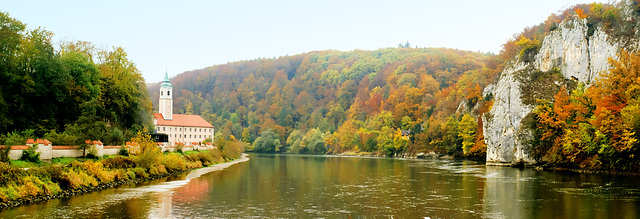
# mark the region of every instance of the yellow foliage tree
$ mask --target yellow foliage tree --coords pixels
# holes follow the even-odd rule
[[[472,117],[468,114],[464,114],[461,120],[458,124],[458,135],[462,140],[462,145],[463,153],[467,156],[470,152],[471,147],[475,144],[476,131],[477,125],[473,117]]]

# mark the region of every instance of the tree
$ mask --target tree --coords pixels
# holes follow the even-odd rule
[[[322,154],[326,153],[327,149],[326,151],[325,143],[323,138],[323,134],[320,130],[316,129],[311,129],[305,134],[300,143],[302,148],[303,147],[307,147],[310,153],[318,154]]]
[[[289,147],[289,152],[303,154],[308,152],[308,150],[305,146],[304,148],[301,143],[304,135],[303,135],[301,131],[297,129],[290,133],[290,134],[286,142]]]
[[[280,144],[280,140],[278,134],[275,133],[272,129],[268,129],[268,130],[262,132],[260,136],[254,141],[253,145],[254,149],[256,152],[267,153],[271,153],[278,152],[279,150]]]
[[[462,139],[462,147],[464,155],[469,155],[471,147],[475,144],[475,139],[477,124],[473,118],[468,114],[464,114],[461,120],[458,124],[458,137]]]

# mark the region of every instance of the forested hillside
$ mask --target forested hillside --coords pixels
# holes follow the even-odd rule
[[[616,4],[581,4],[560,11],[538,25],[528,27],[507,41],[498,55],[477,53],[450,49],[412,48],[408,44],[372,51],[319,51],[277,58],[235,62],[183,73],[172,79],[175,90],[174,102],[175,112],[201,115],[217,127],[217,137],[233,136],[252,145],[249,149],[260,152],[327,153],[333,154],[347,152],[373,152],[389,156],[405,155],[431,151],[466,156],[483,156],[486,151],[481,115],[490,110],[493,104],[492,87],[506,65],[533,62],[546,36],[558,29],[563,21],[579,19],[588,26],[587,35],[591,37],[597,29],[628,44],[633,41],[634,20],[624,18],[625,13],[637,14],[637,2],[625,9],[625,2]],[[569,148],[572,132],[566,133],[543,117],[544,110],[553,110],[549,106],[556,99],[552,96],[561,89],[568,94],[577,84],[568,79],[555,82],[560,87],[546,90],[537,86],[524,89],[522,96],[530,105],[539,106],[537,117],[529,117],[526,125],[538,128],[542,141],[532,143],[531,150],[536,151],[538,159],[544,158],[546,162],[586,162],[573,160],[576,152]],[[553,83],[561,72],[550,72],[532,75],[526,79],[534,83]],[[148,87],[152,100],[157,102],[158,88],[156,84]],[[614,135],[629,138],[636,136],[629,131]],[[637,144],[635,138],[625,141]],[[589,121],[597,122],[597,115]],[[602,79],[597,83],[610,83]],[[631,146],[615,146],[627,149]],[[583,91],[577,90],[572,92],[578,94]],[[555,139],[554,143],[549,143],[549,139]]]
[[[26,138],[45,137],[57,145],[66,145],[82,143],[87,139],[101,140],[108,144],[122,144],[136,132],[152,125],[151,116],[151,105],[144,80],[123,49],[118,47],[106,50],[97,49],[89,42],[64,42],[57,51],[51,41],[53,33],[40,28],[29,30],[26,25],[4,13],[0,12],[0,84],[0,138],[0,144],[24,144]]]
[[[464,151],[481,155],[484,149],[481,139],[476,133],[482,133],[477,117],[491,106],[491,95],[482,96],[482,88],[493,81],[502,67],[501,62],[495,55],[449,49],[411,48],[408,44],[398,48],[389,48],[372,51],[319,51],[273,59],[260,59],[225,64],[181,74],[171,80],[174,87],[174,107],[176,113],[199,114],[216,126],[218,136],[232,136],[254,145],[252,149],[259,152],[340,153],[347,151],[359,151],[376,152],[390,156],[400,153],[412,153],[433,151],[456,153]],[[158,101],[158,84],[148,87],[153,101]],[[402,130],[412,130],[405,139],[400,135]]]

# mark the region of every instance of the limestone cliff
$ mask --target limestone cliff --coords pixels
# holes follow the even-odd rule
[[[545,37],[539,51],[532,60],[524,61],[517,58],[505,68],[495,86],[487,87],[494,95],[495,102],[490,112],[483,116],[485,140],[487,144],[487,164],[504,164],[509,165],[519,163],[532,164],[537,162],[530,154],[532,130],[527,121],[532,119],[531,114],[535,107],[536,99],[546,99],[550,100],[561,87],[571,83],[582,82],[588,85],[602,71],[609,70],[608,57],[614,57],[621,47],[599,27],[590,35],[587,20],[575,17],[562,22],[559,26]]]

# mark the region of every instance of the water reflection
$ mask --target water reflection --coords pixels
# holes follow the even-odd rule
[[[43,217],[47,216],[94,217],[173,218],[304,217],[391,216],[395,217],[468,218],[638,218],[638,198],[640,194],[638,177],[548,172],[525,169],[489,166],[469,161],[393,159],[315,156],[272,155],[253,154],[250,161],[234,165],[224,170],[199,175],[189,179],[185,176],[147,184],[120,188],[8,210],[0,213],[0,217]]]

